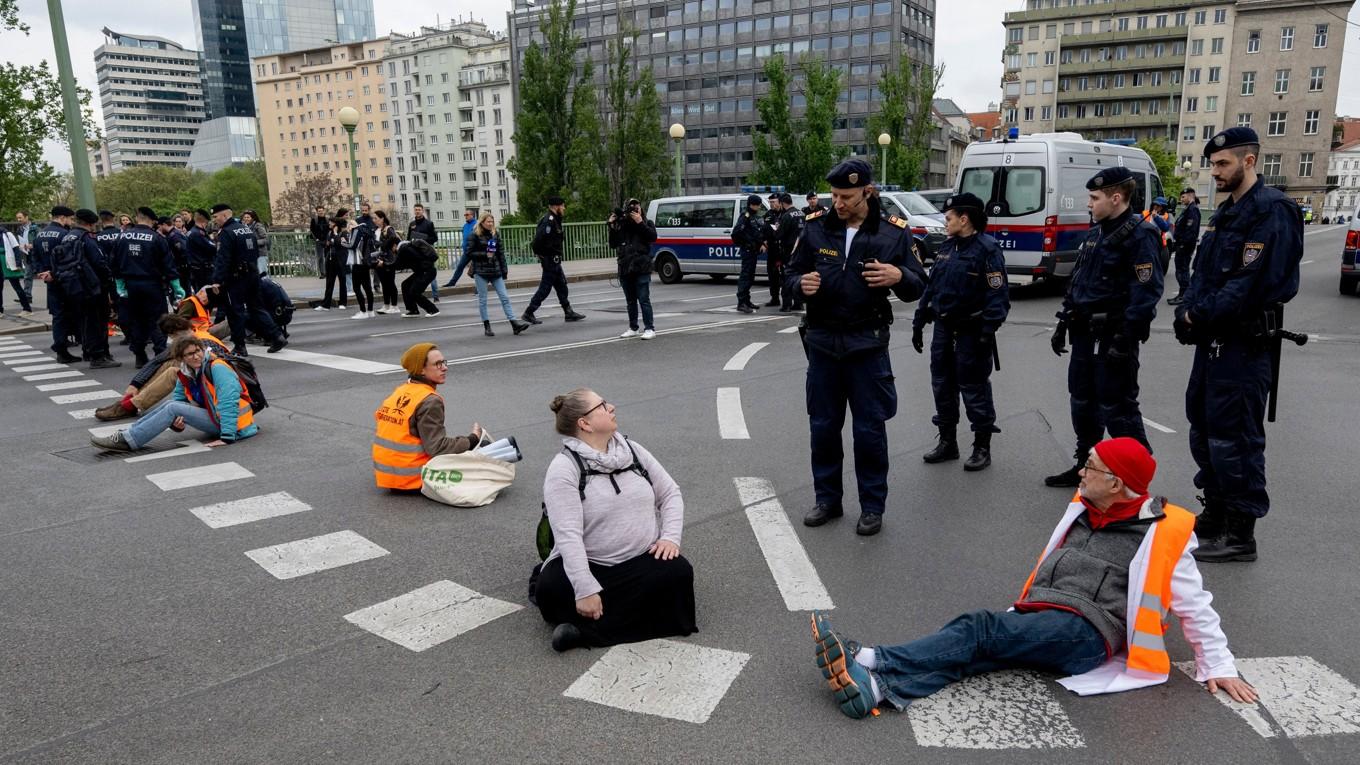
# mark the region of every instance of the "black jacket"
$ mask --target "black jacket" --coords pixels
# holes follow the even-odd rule
[[[312,218],[310,224],[310,235],[316,242],[325,243],[329,233],[330,224],[328,219],[325,215]]]
[[[468,239],[468,248],[467,253],[470,259],[470,269],[475,276],[480,276],[489,281],[508,277],[508,268],[502,248],[502,243],[498,236],[483,236],[474,232]]]
[[[393,226],[387,226],[378,232],[378,246],[375,256],[387,267],[395,263],[397,259],[396,250],[402,239]]]
[[[764,241],[764,211],[760,209],[752,210],[748,207],[739,213],[731,234],[732,242],[738,247],[753,252],[757,252]]]
[[[1093,224],[1079,249],[1059,318],[1080,321],[1098,314],[1107,314],[1104,331],[1146,341],[1163,289],[1163,272],[1160,259],[1162,247],[1161,232],[1153,223],[1139,220],[1139,213],[1129,210],[1117,217]]]
[[[651,247],[657,236],[655,224],[644,217],[641,223],[634,223],[631,217],[626,216],[609,227],[609,245],[617,251],[619,275],[630,275],[650,273],[653,267]]]
[[[563,219],[549,211],[539,220],[531,247],[532,251],[541,261],[561,264],[563,259],[564,241]]]
[[[414,239],[419,238],[433,245],[437,243],[437,233],[433,223],[429,218],[412,219],[409,225],[407,239]]]

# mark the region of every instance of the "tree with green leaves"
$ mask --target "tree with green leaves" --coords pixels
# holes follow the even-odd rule
[[[533,42],[525,52],[518,85],[520,102],[513,139],[517,155],[506,165],[518,182],[518,208],[521,215],[535,219],[542,213],[546,198],[557,195],[567,199],[573,216],[579,218],[602,217],[608,208],[608,190],[602,170],[604,163],[591,60],[587,58],[577,69],[576,54],[581,38],[572,31],[576,0],[553,0],[539,19],[543,43]]]
[[[628,30],[609,42],[605,90],[599,121],[604,137],[604,168],[610,204],[621,204],[626,198],[635,197],[645,202],[663,194],[667,184],[668,164],[665,136],[661,124],[661,105],[650,65],[636,71],[634,48],[636,32]]]
[[[887,179],[878,179],[910,189],[919,187],[925,175],[930,155],[930,136],[936,128],[933,118],[933,101],[944,73],[944,66],[931,67],[909,62],[906,66],[901,65],[883,68],[877,86],[881,94],[880,111],[869,118],[867,134],[877,153],[875,167],[882,167],[884,149],[877,144],[877,136],[885,132],[893,138],[887,148]]]
[[[1148,154],[1157,172],[1166,193],[1174,194],[1188,185],[1187,181],[1181,177],[1177,157],[1173,149],[1168,147],[1167,142],[1162,140],[1143,139],[1137,142],[1136,146]],[[1151,198],[1146,201],[1150,206]]]
[[[802,80],[801,92],[807,103],[802,117],[793,117],[790,92],[791,77],[781,54],[766,59],[764,70],[769,86],[767,94],[758,100],[757,107],[762,123],[753,135],[755,168],[748,181],[758,184],[783,185],[797,192],[823,189],[825,173],[848,154],[848,148],[834,144],[834,132],[842,84],[840,71],[830,67],[819,57],[803,57],[799,64]]]

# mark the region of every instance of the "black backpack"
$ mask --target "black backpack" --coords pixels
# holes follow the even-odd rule
[[[65,236],[52,250],[52,269],[54,281],[61,287],[65,294],[73,298],[91,298],[98,294],[100,287],[98,276],[83,255],[83,242],[88,233],[82,233],[77,236]]]
[[[216,351],[213,356],[226,362],[236,373],[247,394],[253,413],[257,413],[269,406],[262,388],[258,374],[251,360],[247,357],[238,355],[234,353]]]
[[[604,475],[608,477],[617,494],[622,492],[614,477],[620,473],[633,472],[641,476],[651,485],[650,475],[640,462],[630,440],[624,435],[624,440],[632,457],[632,463],[625,468],[604,471],[588,468],[579,454],[564,446],[563,450],[573,458],[577,465],[579,473],[578,490],[581,500],[585,499],[585,489],[588,479],[592,476]],[[555,542],[546,510],[546,503],[543,503],[541,517],[537,527],[536,542],[540,560],[546,560],[554,546]]]

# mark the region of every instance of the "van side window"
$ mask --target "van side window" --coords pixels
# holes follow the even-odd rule
[[[713,228],[732,228],[735,219],[733,203],[729,200],[720,200],[694,203],[687,225],[692,227]]]
[[[1005,168],[1005,198],[1009,214],[1013,216],[1027,215],[1042,210],[1044,206],[1044,187],[1043,180],[1044,172],[1042,168],[1020,167]]]
[[[693,207],[691,203],[673,202],[658,204],[655,223],[658,227],[680,227],[688,225],[686,221],[689,209]]]
[[[964,171],[961,182],[960,193],[970,193],[986,201],[990,209],[993,199],[993,191],[996,177],[998,170],[995,168],[980,167],[976,168],[969,168]]]

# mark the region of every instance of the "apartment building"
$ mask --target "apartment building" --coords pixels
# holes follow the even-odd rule
[[[106,42],[93,52],[101,110],[103,114],[105,140],[98,153],[97,175],[102,177],[129,167],[151,165],[183,167],[187,164],[200,125],[205,119],[204,95],[199,69],[199,54],[167,39],[148,35],[132,35],[113,31],[107,27],[102,30]]]
[[[1022,132],[1076,131],[1093,140],[1164,140],[1183,162],[1192,163],[1191,180],[1203,198],[1213,199],[1212,181],[1200,156],[1204,141],[1228,125],[1251,125],[1262,135],[1261,173],[1302,203],[1322,198],[1330,130],[1320,130],[1319,120],[1334,113],[1344,37],[1344,20],[1354,0],[1110,0],[1077,4],[1071,0],[1027,0],[1026,10],[1005,14],[1002,128],[1018,127]]]
[[[336,116],[345,105],[356,109],[360,116],[354,135],[359,196],[377,206],[393,204],[392,127],[388,112],[387,85],[380,65],[387,39],[377,39],[252,58],[263,157],[270,187],[275,198],[301,177],[324,172],[343,182],[346,189],[351,187],[350,149],[347,134]]]

